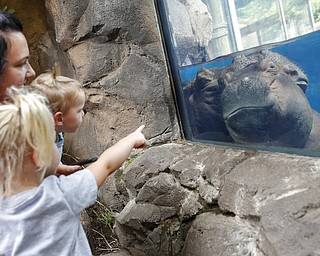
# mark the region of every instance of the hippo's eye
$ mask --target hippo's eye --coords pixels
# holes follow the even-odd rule
[[[290,71],[289,75],[294,79],[296,79],[298,76],[298,72],[295,70],[291,70],[293,71]]]
[[[297,70],[293,67],[289,65],[290,66],[286,65],[283,68],[284,72],[290,76],[295,80],[299,75]]]

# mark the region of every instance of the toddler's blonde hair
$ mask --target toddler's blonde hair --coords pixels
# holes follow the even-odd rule
[[[48,97],[50,107],[53,114],[59,111],[65,113],[71,108],[80,104],[82,100],[80,92],[84,93],[81,87],[81,83],[79,81],[63,76],[57,76],[54,70],[53,72],[49,72],[41,74],[32,82],[30,86],[38,90]]]
[[[0,194],[0,204],[5,193],[9,195],[15,192],[15,188],[19,188],[19,180],[23,179],[24,173],[23,163],[26,155],[33,151],[35,152],[38,160],[38,170],[40,179],[43,179],[46,170],[51,164],[53,153],[53,147],[51,146],[54,141],[54,123],[52,114],[47,105],[47,99],[42,95],[30,90],[30,88],[22,87],[18,88],[12,87],[7,90],[8,99],[5,103],[0,104]]]

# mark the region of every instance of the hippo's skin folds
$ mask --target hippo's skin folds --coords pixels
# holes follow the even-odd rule
[[[200,69],[196,77],[185,89],[185,94],[195,139],[214,140],[268,146],[274,146],[300,148],[315,150],[320,149],[319,143],[320,135],[320,115],[312,109],[305,95],[308,84],[308,78],[302,70],[282,55],[267,50],[258,52],[249,56],[237,56],[230,66],[221,69]]]

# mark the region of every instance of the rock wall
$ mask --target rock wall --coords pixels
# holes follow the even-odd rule
[[[60,63],[61,72],[80,80],[84,85],[88,99],[85,108],[86,112],[82,126],[76,133],[66,137],[65,150],[79,157],[89,157],[98,155],[107,147],[142,124],[146,125],[145,134],[153,143],[166,141],[179,138],[179,129],[174,107],[174,102],[169,84],[169,78],[154,10],[153,1],[118,1],[84,0],[80,4],[76,1],[46,1],[49,24],[54,30],[47,34],[56,36],[44,42],[51,43],[41,49],[54,49],[43,54],[49,56],[56,56],[55,62]]]
[[[25,1],[19,0],[0,0],[0,8],[7,7],[14,10],[14,14],[18,16],[23,25],[24,29],[24,33],[28,41],[29,46],[30,50],[30,61],[36,73],[42,72],[48,68],[47,63],[43,61],[42,56],[38,56],[38,50],[39,42],[43,36],[49,29],[47,21],[46,9],[45,8],[44,0],[29,0],[27,5]]]
[[[319,239],[320,235],[319,223],[320,211],[319,187],[320,181],[320,161],[316,158],[265,152],[260,152],[197,144],[173,143],[150,148],[127,167],[123,174],[130,197],[129,202],[118,216],[116,229],[122,245],[134,255],[171,255],[194,256],[221,255],[225,256],[236,255],[291,255],[318,255],[320,251]]]
[[[118,212],[116,228],[122,247],[127,249],[133,256],[148,255],[195,255],[199,256],[218,255],[320,255],[320,210],[319,206],[320,158],[262,152],[185,142],[181,139],[171,86],[154,7],[153,0],[112,0],[54,1],[36,1],[35,6],[45,4],[47,22],[48,30],[42,32],[37,44],[36,53],[41,64],[40,73],[57,63],[61,74],[77,78],[83,83],[88,99],[83,123],[77,133],[66,135],[66,152],[77,158],[85,158],[98,155],[106,148],[142,123],[146,124],[145,133],[152,146],[146,150],[135,151],[129,162],[107,180],[101,191],[101,197],[109,207]],[[38,8],[32,7],[27,16],[41,15],[31,13]],[[23,20],[25,27],[28,22]]]

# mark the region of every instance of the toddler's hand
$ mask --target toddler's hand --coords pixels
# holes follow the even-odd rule
[[[145,126],[143,125],[141,125],[137,130],[130,134],[130,135],[134,141],[134,148],[142,148],[147,146],[148,145],[148,141],[146,140],[144,135],[142,134],[142,130],[143,130]]]

